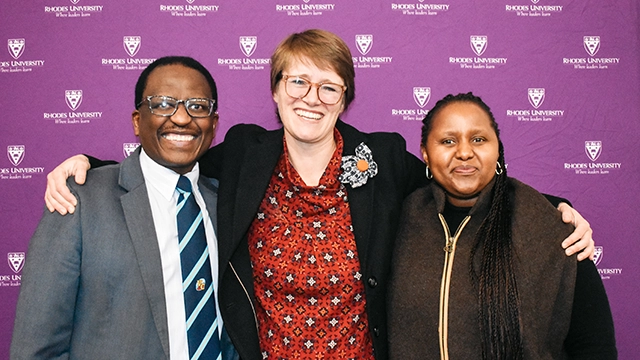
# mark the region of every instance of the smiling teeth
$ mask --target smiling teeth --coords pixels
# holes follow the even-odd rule
[[[194,139],[195,137],[192,135],[169,134],[168,134],[164,135],[164,136],[167,140],[174,141],[190,141]]]
[[[322,118],[322,115],[320,114],[315,113],[301,110],[296,110],[295,113],[299,116],[312,119],[318,120]]]

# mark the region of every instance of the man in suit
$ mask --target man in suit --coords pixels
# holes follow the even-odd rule
[[[197,159],[210,147],[218,120],[216,85],[209,72],[196,60],[185,57],[165,57],[157,60],[141,73],[135,88],[135,110],[132,115],[134,131],[142,146],[120,164],[106,166],[88,173],[91,180],[84,186],[69,183],[78,200],[77,211],[66,216],[46,211],[30,243],[22,280],[11,347],[11,359],[192,359],[196,358],[219,359],[222,353],[234,351],[225,333],[217,304],[218,255],[216,229],[217,181],[200,176]],[[183,250],[196,243],[197,235],[182,235],[180,213],[189,206],[202,214],[192,224],[196,234],[200,232],[201,247],[195,260],[190,260]],[[194,293],[196,306],[190,308],[188,293]],[[188,192],[176,189],[176,184],[188,187]],[[192,334],[203,329],[200,339]],[[192,267],[185,267],[190,262],[198,263]],[[184,274],[195,274],[192,280]]]

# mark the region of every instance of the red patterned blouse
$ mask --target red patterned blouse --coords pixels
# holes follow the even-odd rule
[[[361,279],[360,266],[352,225],[346,189],[338,180],[341,171],[342,137],[336,129],[335,134],[337,147],[317,187],[307,187],[288,160],[286,146],[274,171],[264,198],[248,233],[248,240],[253,270],[259,328],[260,346],[265,359],[373,359],[373,347],[368,328],[364,285]]]

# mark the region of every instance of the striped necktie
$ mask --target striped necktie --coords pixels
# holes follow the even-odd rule
[[[214,289],[211,272],[211,267],[206,239],[202,212],[193,195],[190,180],[184,176],[180,176],[176,189],[179,193],[177,204],[177,219],[179,247],[180,251],[183,291],[186,314],[186,326],[190,359],[208,359],[215,360],[221,357],[219,337],[219,332],[217,327]]]

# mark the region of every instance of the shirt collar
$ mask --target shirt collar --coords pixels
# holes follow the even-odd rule
[[[147,186],[151,186],[168,201],[172,199],[176,190],[176,186],[180,175],[174,171],[159,164],[152,159],[146,154],[142,148],[140,156],[140,163],[145,182]],[[198,190],[199,165],[197,162],[191,171],[185,174],[184,174],[190,181],[195,192]]]

